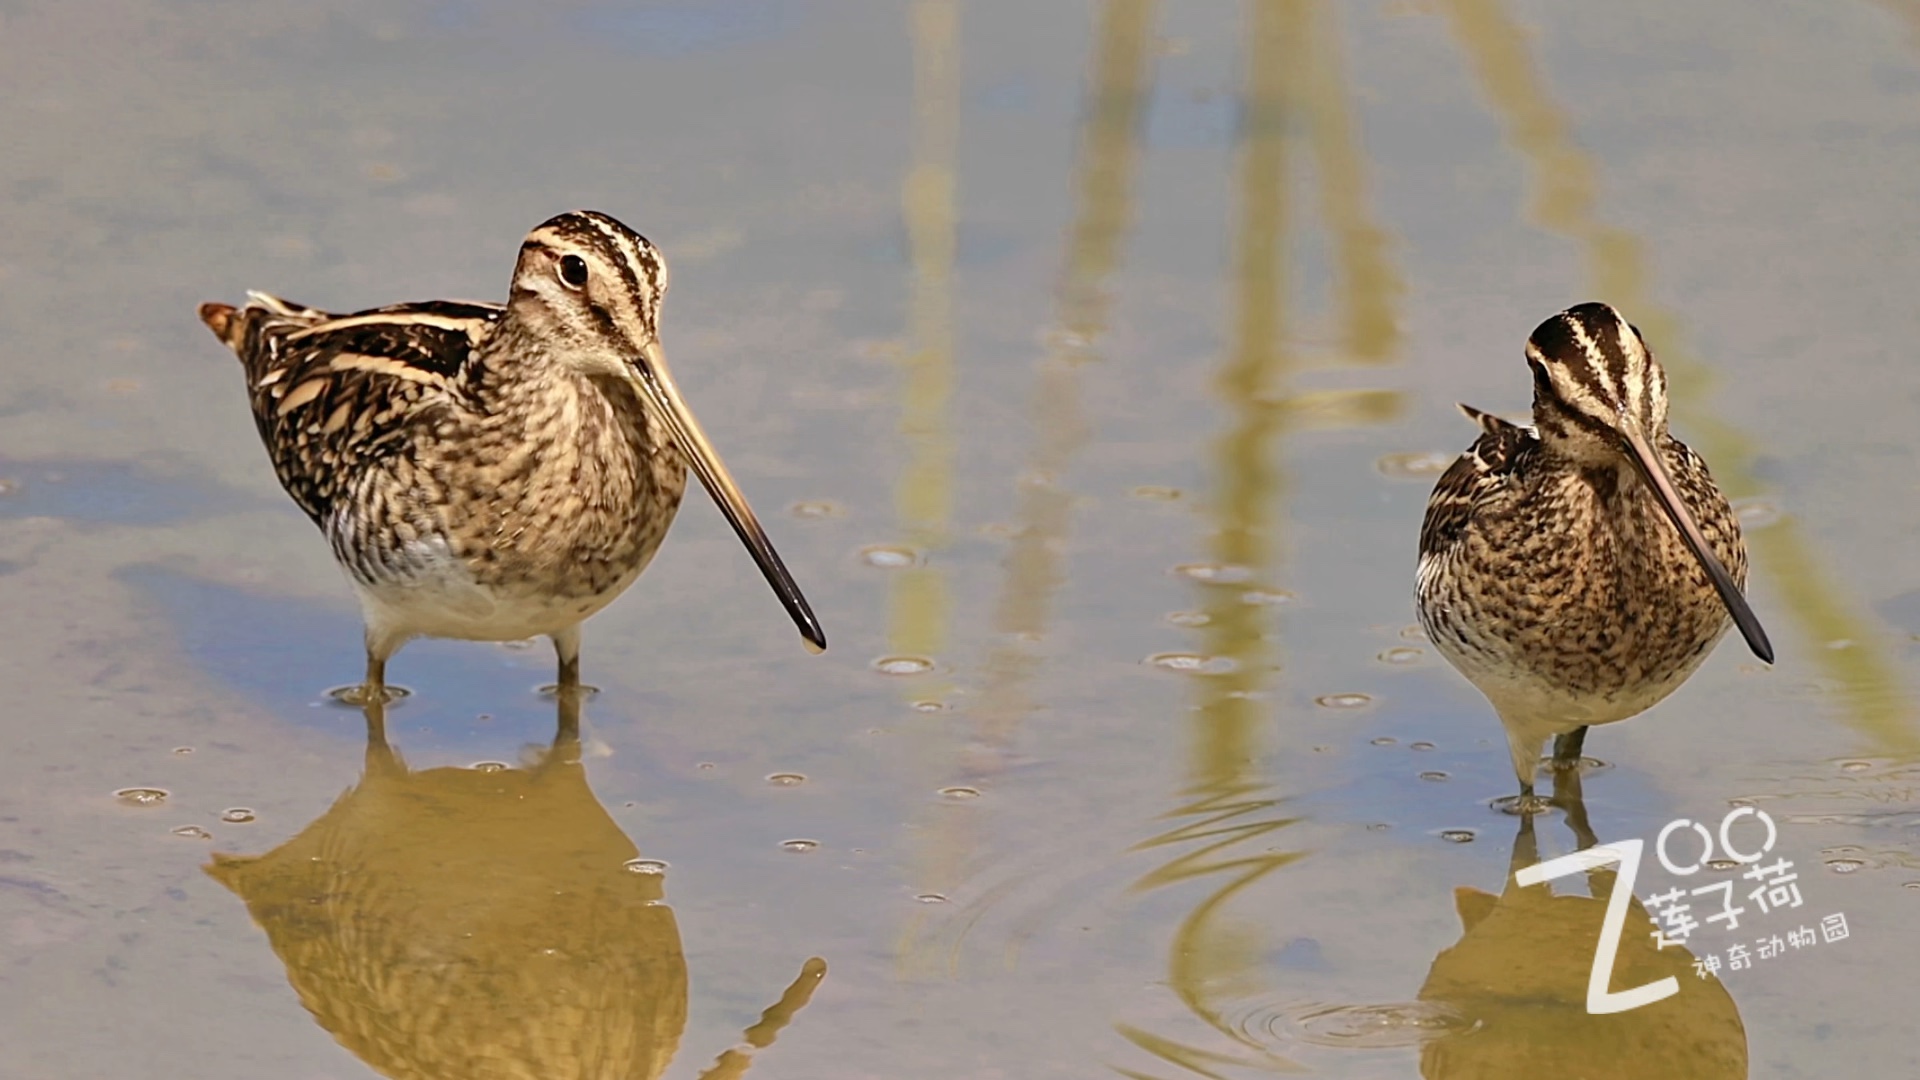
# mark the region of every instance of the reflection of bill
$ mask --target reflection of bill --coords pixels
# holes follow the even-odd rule
[[[1418,998],[1446,1009],[1457,1021],[1422,1047],[1421,1072],[1429,1080],[1565,1074],[1572,1062],[1591,1080],[1657,1077],[1730,1078],[1748,1076],[1745,1033],[1735,1003],[1720,981],[1693,979],[1692,956],[1684,947],[1658,948],[1650,935],[1625,931],[1647,917],[1645,909],[1618,880],[1627,876],[1617,848],[1604,855],[1586,822],[1576,789],[1556,792],[1586,858],[1556,885],[1521,883],[1523,872],[1541,869],[1532,818],[1522,818],[1505,890],[1498,896],[1468,887],[1454,891],[1463,933],[1457,942],[1436,956]],[[1676,991],[1626,1011],[1594,1012],[1588,1008],[1596,982],[1602,992],[1672,984]],[[1587,895],[1555,895],[1568,878],[1585,880]],[[1596,975],[1592,961],[1606,947],[1610,954],[1603,975]]]
[[[675,1055],[687,1017],[687,972],[674,914],[663,901],[664,864],[646,862],[590,791],[579,757],[577,695],[565,694],[560,705],[560,731],[552,748],[526,767],[489,766],[411,771],[384,739],[381,705],[370,706],[366,775],[322,816],[275,850],[254,858],[216,855],[207,872],[242,898],[286,968],[288,980],[320,1025],[376,1071],[393,1078],[600,1076],[657,1078]],[[815,958],[774,1009],[713,1067],[714,1075],[735,1076],[809,998],[825,969]]]

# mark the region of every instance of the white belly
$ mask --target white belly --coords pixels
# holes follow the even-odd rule
[[[371,583],[354,580],[371,640],[391,641],[393,648],[411,638],[420,636],[485,641],[510,641],[563,632],[603,609],[628,587],[644,567],[644,562],[605,591],[595,595],[564,596],[539,588],[513,588],[480,585],[465,564],[452,556],[444,540],[437,539],[409,544],[406,553],[406,571]]]
[[[1690,677],[1693,667],[1673,673],[1666,681],[1635,684],[1613,694],[1581,694],[1525,673],[1493,669],[1475,664],[1477,657],[1465,656],[1454,663],[1487,698],[1509,726],[1520,725],[1541,738],[1566,733],[1581,727],[1611,723],[1638,715],[1667,697]]]

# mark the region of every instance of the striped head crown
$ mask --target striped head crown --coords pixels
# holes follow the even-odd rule
[[[658,340],[659,313],[670,280],[665,260],[649,241],[614,218],[596,211],[574,211],[553,217],[531,231],[523,242],[513,279],[508,308],[515,320],[534,330],[539,339],[557,343],[556,352],[591,374],[617,374],[637,349]]]
[[[1618,433],[1629,423],[1648,439],[1665,432],[1667,419],[1666,376],[1639,332],[1612,306],[1597,302],[1578,305],[1545,320],[1532,332],[1525,351],[1535,381],[1534,420],[1543,441],[1578,458],[1617,454],[1621,445]]]

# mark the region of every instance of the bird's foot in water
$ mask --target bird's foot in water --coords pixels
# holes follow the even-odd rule
[[[1500,797],[1489,803],[1493,808],[1510,816],[1530,816],[1546,812],[1555,806],[1552,798],[1535,794],[1530,791],[1518,794]]]

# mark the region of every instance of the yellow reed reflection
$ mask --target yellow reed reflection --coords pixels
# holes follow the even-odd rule
[[[1576,1064],[1582,1076],[1602,1080],[1668,1076],[1707,1080],[1748,1076],[1746,1033],[1735,1003],[1719,979],[1699,979],[1692,966],[1694,955],[1678,944],[1660,950],[1646,930],[1649,916],[1637,898],[1630,903],[1610,984],[1615,991],[1673,977],[1679,984],[1678,994],[1626,1012],[1593,1016],[1586,1011],[1587,983],[1616,873],[1596,870],[1587,875],[1588,896],[1552,894],[1556,883],[1519,887],[1511,872],[1540,862],[1532,815],[1523,815],[1504,889],[1498,896],[1468,887],[1455,890],[1455,904],[1462,926],[1461,938],[1436,956],[1417,998],[1440,1008],[1450,1020],[1442,1032],[1421,1048],[1421,1075],[1429,1080],[1561,1075]],[[1575,774],[1557,777],[1556,802],[1565,807],[1582,851],[1595,845]]]
[[[951,509],[951,438],[948,415],[953,382],[952,280],[956,246],[956,161],[960,107],[959,6],[956,0],[916,0],[910,13],[914,78],[912,164],[903,185],[902,198],[912,269],[910,329],[911,347],[902,393],[901,428],[910,452],[895,488],[896,515],[906,540],[929,557],[947,542]],[[917,565],[895,573],[890,592],[889,648],[898,654],[938,657],[945,647],[951,607],[943,571],[936,565]],[[919,679],[911,692],[916,699],[945,700],[951,686]],[[918,869],[927,881],[940,882],[951,876],[945,861]],[[940,845],[921,849],[921,858],[942,859]],[[911,942],[917,923],[908,926],[903,940]]]
[[[895,489],[896,516],[905,541],[924,553],[934,553],[947,542],[951,511],[951,439],[948,416],[953,381],[952,274],[956,246],[955,175],[960,103],[958,35],[959,11],[956,0],[917,0],[911,12],[914,67],[912,164],[902,187],[902,205],[912,267],[910,346],[902,391],[901,426],[909,456]],[[950,604],[943,575],[937,567],[922,565],[899,570],[892,576],[888,641],[895,653],[935,657],[945,649]],[[939,688],[920,683],[919,694],[944,697]]]
[[[216,855],[206,871],[241,898],[285,966],[289,982],[317,1022],[370,1068],[396,1080],[617,1076],[647,1078],[661,1076],[676,1052],[687,1018],[687,972],[674,913],[663,901],[663,868],[638,862],[638,851],[590,791],[579,755],[579,695],[564,694],[554,745],[521,767],[410,769],[385,739],[383,705],[369,706],[365,774],[326,813],[284,844],[261,856]],[[816,957],[741,1048],[723,1054],[709,1075],[738,1076],[752,1048],[763,1045],[805,1002],[825,971]]]
[[[1172,1064],[1207,1075],[1223,1064],[1288,1072],[1296,1066],[1255,1043],[1225,1020],[1208,991],[1223,982],[1245,983],[1240,968],[1264,953],[1264,926],[1223,917],[1232,896],[1301,855],[1271,850],[1289,819],[1274,814],[1280,800],[1268,792],[1257,770],[1268,712],[1262,696],[1268,673],[1267,609],[1243,601],[1249,589],[1267,591],[1277,543],[1274,509],[1285,484],[1271,447],[1287,424],[1290,411],[1263,403],[1268,394],[1282,397],[1291,361],[1285,347],[1286,136],[1290,110],[1300,95],[1305,5],[1301,0],[1256,0],[1248,5],[1237,177],[1239,206],[1234,261],[1235,304],[1230,352],[1216,388],[1235,419],[1216,449],[1213,556],[1223,579],[1202,585],[1204,653],[1228,662],[1231,668],[1200,681],[1200,702],[1192,723],[1191,780],[1168,817],[1178,824],[1137,847],[1192,847],[1146,875],[1135,887],[1144,891],[1188,879],[1213,879],[1219,882],[1181,921],[1168,948],[1169,986],[1193,1014],[1241,1048],[1228,1057],[1122,1024],[1120,1035]]]
[[[1099,8],[1073,187],[1074,218],[1066,236],[1062,272],[1056,291],[1057,320],[1036,370],[1031,414],[1036,441],[1018,482],[1019,498],[1015,529],[992,619],[999,640],[983,663],[983,684],[973,709],[974,737],[949,783],[976,784],[998,771],[1001,755],[1031,707],[1026,685],[1039,664],[1032,647],[1047,633],[1052,598],[1062,578],[1058,554],[1071,529],[1072,495],[1061,480],[1087,435],[1080,407],[1080,373],[1107,331],[1108,280],[1119,263],[1131,218],[1138,137],[1150,96],[1155,0],[1107,0]],[[947,805],[926,834],[922,882],[939,892],[952,889],[960,880],[976,846],[970,831],[975,815]],[[901,952],[908,960],[926,950],[919,937],[932,916],[917,913],[903,930]]]
[[[1379,364],[1393,359],[1400,339],[1394,307],[1405,287],[1390,256],[1388,233],[1373,220],[1366,198],[1365,160],[1355,138],[1346,87],[1342,41],[1337,24],[1338,12],[1318,2],[1300,5],[1297,30],[1306,42],[1311,60],[1301,72],[1308,85],[1300,100],[1319,182],[1320,208],[1332,237],[1333,267],[1344,360]]]
[[[1365,214],[1364,181],[1344,97],[1339,38],[1328,11],[1311,0],[1253,0],[1248,5],[1237,178],[1232,343],[1216,388],[1233,421],[1215,451],[1211,579],[1201,582],[1204,653],[1216,661],[1216,673],[1194,677],[1199,699],[1192,724],[1191,779],[1168,817],[1175,825],[1136,848],[1177,847],[1181,852],[1140,880],[1135,889],[1148,890],[1202,878],[1214,883],[1207,896],[1182,919],[1169,946],[1169,985],[1193,1014],[1236,1046],[1231,1054],[1193,1046],[1126,1024],[1118,1029],[1132,1044],[1180,1068],[1212,1077],[1225,1067],[1294,1072],[1299,1066],[1257,1042],[1227,1018],[1220,994],[1259,981],[1256,958],[1267,953],[1268,920],[1235,920],[1228,910],[1234,897],[1305,853],[1276,849],[1279,831],[1294,823],[1259,773],[1263,733],[1272,729],[1267,683],[1279,664],[1278,648],[1270,645],[1275,608],[1250,601],[1279,594],[1271,581],[1280,556],[1285,475],[1278,462],[1281,439],[1291,431],[1382,422],[1398,416],[1402,396],[1392,391],[1295,391],[1289,384],[1299,362],[1291,350],[1286,262],[1289,132],[1304,125],[1322,180],[1321,201],[1336,247],[1336,282],[1345,344],[1340,363],[1389,360],[1397,335],[1392,308],[1401,285],[1387,257],[1384,235]]]
[[[1139,133],[1151,95],[1155,0],[1109,0],[1100,7],[1073,186],[1074,218],[1066,236],[1062,272],[1056,291],[1056,323],[1035,372],[1036,384],[1029,414],[1036,441],[1018,483],[1019,499],[1016,523],[992,620],[1001,642],[989,653],[977,716],[976,745],[991,748],[1006,745],[1030,707],[1024,687],[1036,664],[1030,648],[1047,633],[1052,599],[1063,577],[1058,553],[1070,533],[1072,496],[1061,480],[1088,434],[1080,403],[1081,367],[1099,358],[1099,343],[1108,330],[1109,278],[1120,263],[1131,219]],[[976,762],[974,775],[993,764]]]
[[[1529,215],[1542,227],[1580,243],[1586,250],[1589,276],[1599,297],[1629,313],[1661,347],[1674,407],[1689,441],[1713,465],[1720,487],[1736,502],[1763,489],[1753,473],[1754,441],[1712,414],[1709,401],[1713,373],[1684,347],[1679,320],[1651,297],[1642,241],[1631,231],[1602,223],[1595,212],[1598,169],[1592,157],[1573,140],[1570,122],[1535,72],[1526,37],[1497,0],[1442,0],[1453,30],[1488,100],[1506,127],[1508,141],[1528,161],[1533,197]],[[1911,725],[1911,706],[1873,630],[1874,621],[1856,611],[1824,568],[1790,516],[1746,531],[1754,565],[1786,604],[1802,634],[1810,661],[1843,688],[1853,726],[1887,754],[1920,751],[1920,736]],[[1849,641],[1847,648],[1828,649],[1828,642]]]

